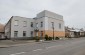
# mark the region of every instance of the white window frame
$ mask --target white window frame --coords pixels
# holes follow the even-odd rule
[[[41,22],[41,27],[43,27],[43,22]]]
[[[24,27],[28,26],[27,25],[27,21],[23,21]]]
[[[31,22],[31,27],[33,27],[33,22]]]
[[[63,28],[62,27],[61,23],[59,23],[59,29]]]
[[[31,31],[30,35],[31,33],[31,37],[33,37],[33,31]]]
[[[14,37],[18,37],[18,31],[14,31]]]
[[[23,31],[23,37],[27,37],[26,36],[26,31]],[[25,33],[25,36],[24,35]]]
[[[15,20],[14,23],[15,26],[18,26],[19,25],[19,21],[17,20]]]

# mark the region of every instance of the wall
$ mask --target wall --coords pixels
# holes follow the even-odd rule
[[[18,37],[23,37],[23,31],[26,31],[26,37],[31,37],[31,36],[30,32],[33,31],[34,31],[34,27],[31,27],[31,22],[34,22],[34,19],[21,17],[14,16],[12,20],[11,27],[11,37],[14,38],[14,31],[18,31]],[[19,25],[17,26],[15,26],[14,23],[15,20],[19,20],[18,24],[19,22]],[[26,21],[27,22],[27,26],[26,27],[22,26],[24,25],[23,22]]]
[[[13,18],[10,18],[10,19],[6,25],[5,26],[5,35],[7,38],[11,38],[11,19]]]

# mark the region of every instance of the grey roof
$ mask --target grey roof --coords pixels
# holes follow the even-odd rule
[[[63,19],[63,16],[50,11],[46,10],[43,11],[37,14],[37,18],[44,17],[42,16],[49,17],[59,19]]]

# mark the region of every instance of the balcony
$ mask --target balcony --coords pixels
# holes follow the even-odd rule
[[[34,31],[37,32],[40,30],[37,28],[35,28]]]

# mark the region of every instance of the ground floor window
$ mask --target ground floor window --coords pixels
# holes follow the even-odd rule
[[[18,31],[14,31],[14,37],[18,37]]]
[[[23,36],[26,36],[26,31],[23,31]]]
[[[31,31],[31,37],[33,37],[33,31]]]

